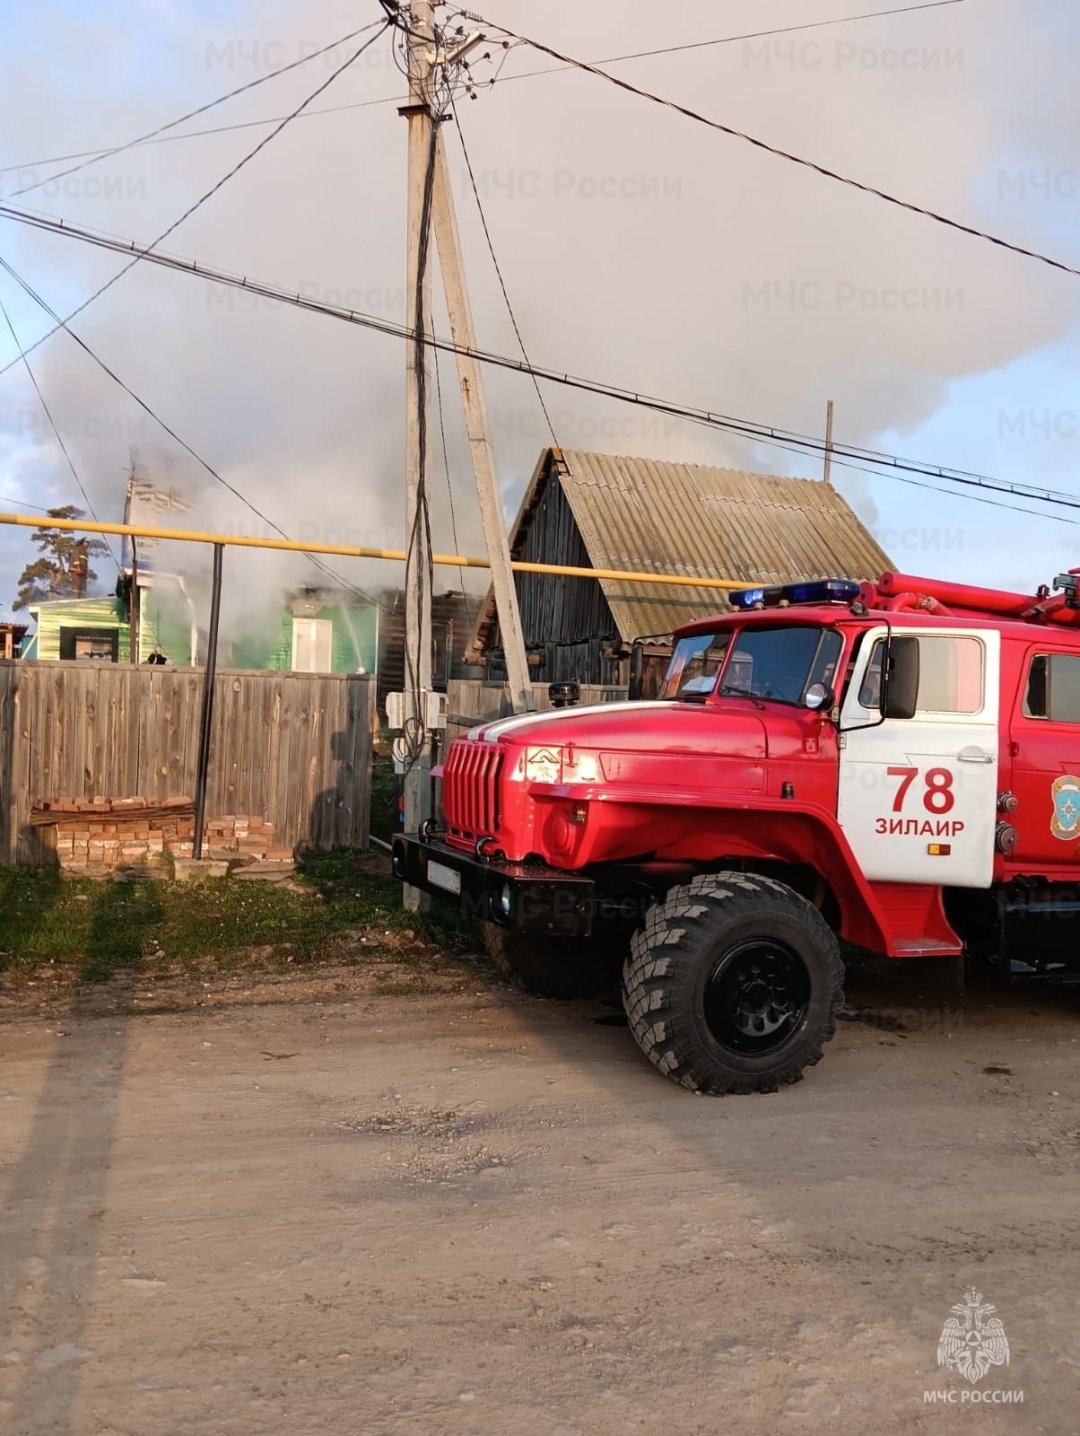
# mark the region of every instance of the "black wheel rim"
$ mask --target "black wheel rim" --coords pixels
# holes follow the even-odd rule
[[[792,948],[775,939],[755,938],[736,945],[718,957],[709,975],[704,989],[704,1019],[712,1038],[726,1049],[746,1055],[765,1056],[782,1046],[803,1024],[810,998],[810,978],[805,963]]]

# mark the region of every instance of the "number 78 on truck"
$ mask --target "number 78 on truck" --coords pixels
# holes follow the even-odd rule
[[[1005,973],[1057,974],[1080,966],[1075,923],[1080,907],[1080,569],[1029,596],[888,572],[875,582],[827,580],[735,593],[731,612],[680,629],[659,700],[557,709],[488,722],[451,744],[443,769],[440,823],[394,840],[394,872],[416,887],[453,898],[478,922],[492,959],[540,996],[594,995],[619,983],[630,1030],[646,1057],[664,1074],[692,1090],[713,1095],[778,1090],[818,1062],[843,1008],[843,955],[862,950],[896,959],[971,957]]]

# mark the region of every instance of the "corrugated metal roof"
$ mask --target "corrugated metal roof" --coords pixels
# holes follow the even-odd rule
[[[765,585],[822,577],[874,578],[892,567],[891,561],[840,494],[825,481],[776,477],[705,466],[563,450],[560,480],[594,567],[726,578]],[[721,592],[600,580],[622,639],[669,633],[674,627],[728,606]],[[530,514],[552,470],[548,450],[542,455],[511,533],[511,552],[516,552]],[[482,648],[495,613],[490,591],[474,640]]]

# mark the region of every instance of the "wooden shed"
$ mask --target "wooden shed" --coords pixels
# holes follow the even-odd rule
[[[27,632],[27,625],[4,622],[0,624],[0,659],[9,660],[19,657],[20,647]]]
[[[836,489],[825,481],[771,476],[711,467],[548,448],[542,452],[511,531],[510,544],[514,559],[582,567],[734,579],[750,583],[775,584],[822,577],[873,578],[891,567],[889,558]],[[518,573],[516,582],[531,671],[536,680],[608,685],[626,684],[632,646],[640,639],[660,659],[669,650],[672,629],[728,607],[721,591]],[[484,666],[492,679],[505,672],[493,593],[489,592],[465,655],[466,663]]]

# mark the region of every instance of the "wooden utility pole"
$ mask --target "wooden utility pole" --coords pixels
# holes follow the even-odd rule
[[[432,602],[426,490],[421,488],[421,474],[429,475],[427,356],[426,345],[409,340],[407,344],[405,397],[406,407],[406,650],[404,815],[406,831],[414,833],[432,816],[431,745],[424,709],[425,695],[432,687]],[[430,323],[431,269],[425,221],[425,189],[432,152],[434,121],[431,108],[431,52],[434,46],[434,0],[411,0],[409,7],[410,30],[408,47],[409,105],[403,110],[408,122],[408,173],[406,323],[414,327],[421,299],[425,334]],[[406,885],[404,899],[407,910],[425,911],[431,900],[419,890]]]
[[[824,456],[824,479],[826,483],[831,482],[831,477],[833,449],[834,402],[830,399],[827,404],[826,440]]]
[[[475,349],[475,338],[444,151],[434,108],[435,77],[441,64],[453,64],[483,38],[474,34],[442,56],[437,52],[433,0],[411,0],[407,7],[409,102],[402,112],[408,119],[408,247],[406,288],[407,322],[417,335],[409,341],[406,374],[407,543],[406,584],[406,661],[405,728],[399,749],[405,761],[404,801],[406,830],[414,833],[432,816],[431,745],[425,714],[426,695],[432,688],[432,594],[426,487],[420,476],[428,476],[428,400],[426,338],[430,331],[431,258],[428,252],[429,230],[435,228],[452,335],[458,348]],[[514,712],[533,708],[525,647],[478,361],[460,353],[457,365]],[[405,904],[411,911],[423,910],[430,900],[419,890],[405,886]]]
[[[444,145],[440,131],[436,136],[436,161],[433,220],[453,342],[458,347],[457,364],[470,448],[491,572],[513,712],[528,712],[533,706],[525,643],[512,568],[479,362],[464,350],[476,351],[476,342]]]

